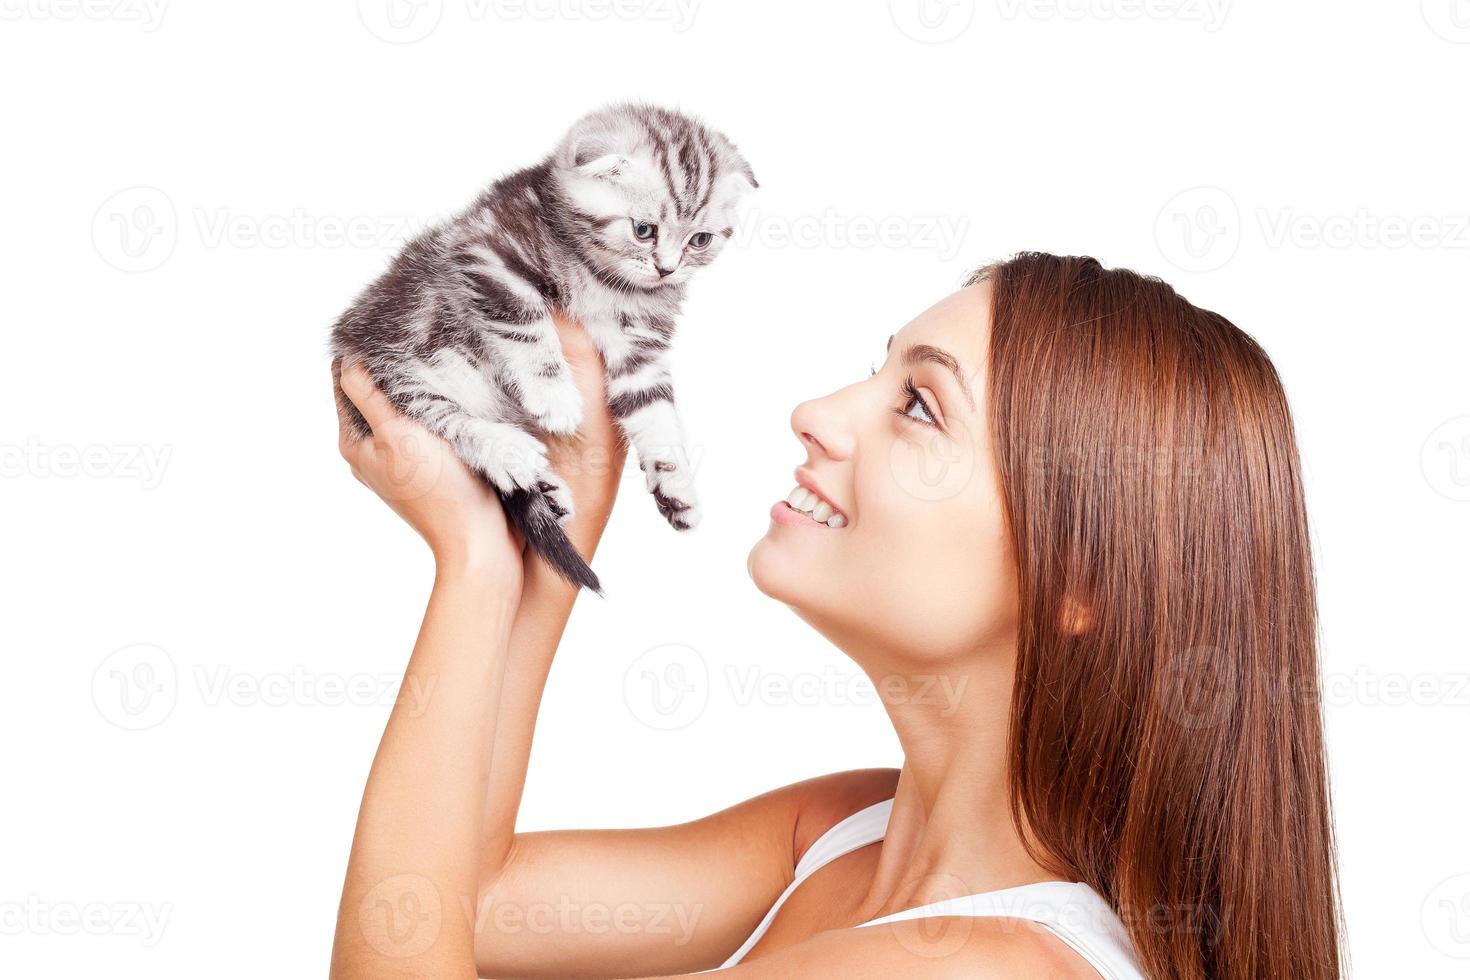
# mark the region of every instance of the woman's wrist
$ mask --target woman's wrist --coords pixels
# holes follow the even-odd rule
[[[523,585],[523,574],[518,561],[507,561],[506,557],[491,550],[460,545],[452,547],[434,549],[435,571],[435,588],[453,587],[457,590],[475,593],[490,608],[509,608],[512,612],[519,602]]]

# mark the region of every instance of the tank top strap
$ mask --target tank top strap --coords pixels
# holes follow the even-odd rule
[[[1042,925],[1086,960],[1106,980],[1145,980],[1125,928],[1106,901],[1084,882],[1046,881],[953,898],[887,915],[861,924],[861,928],[921,918],[952,916],[1009,918],[1031,921]],[[846,854],[885,838],[893,800],[884,800],[844,818],[819,837],[798,860],[793,881],[784,890],[746,942],[716,970],[737,965],[766,932],[781,907],[797,887],[820,868]]]
[[[738,964],[765,933],[784,903],[800,884],[821,867],[858,848],[882,840],[885,834],[893,802],[890,798],[848,816],[831,827],[811,845],[797,862],[794,879],[781,894],[754,931],[736,952],[729,957],[719,970]]]
[[[862,924],[859,928],[915,919],[948,916],[977,917],[997,917],[1033,921],[1045,927],[1085,959],[1106,980],[1143,980],[1143,975],[1124,925],[1103,898],[1087,884],[1081,882],[1047,881],[949,899],[881,917]]]
[[[795,874],[798,880],[804,878],[830,862],[854,850],[883,839],[894,801],[890,799],[872,805],[852,814],[835,824],[819,837],[806,851],[796,865]]]

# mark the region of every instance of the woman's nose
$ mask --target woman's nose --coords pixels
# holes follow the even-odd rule
[[[852,455],[855,440],[836,401],[837,395],[830,395],[824,398],[810,400],[797,405],[791,416],[792,430],[810,453],[819,453],[833,460],[843,460]]]

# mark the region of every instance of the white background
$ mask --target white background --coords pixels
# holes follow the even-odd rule
[[[358,797],[425,599],[431,567],[421,542],[351,478],[338,456],[323,340],[331,321],[413,227],[459,208],[492,177],[540,158],[574,117],[612,97],[645,97],[698,112],[741,144],[762,183],[740,242],[693,284],[676,366],[707,518],[691,537],[668,532],[631,474],[597,563],[609,597],[579,605],[550,682],[522,815],[523,828],[677,822],[821,771],[901,763],[885,718],[847,660],[748,582],[744,557],[802,455],[786,424],[793,404],[864,376],[891,332],[956,285],[971,267],[1023,248],[1081,253],[1162,276],[1260,338],[1284,376],[1299,424],[1320,574],[1324,671],[1345,903],[1356,976],[1462,977],[1470,962],[1467,597],[1470,587],[1470,346],[1464,302],[1470,251],[1465,94],[1470,71],[1470,6],[1462,0],[1384,3],[1193,0],[940,0],[849,3],[545,0],[392,0],[329,3],[0,0],[4,173],[0,186],[0,416],[5,785],[0,817],[0,974],[151,977],[323,975]]]

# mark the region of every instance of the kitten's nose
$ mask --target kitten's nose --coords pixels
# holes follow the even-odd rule
[[[674,272],[675,268],[665,268],[655,263],[656,270],[661,279],[662,278],[666,277]]]

